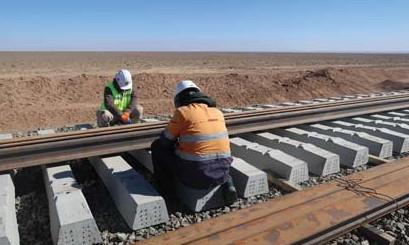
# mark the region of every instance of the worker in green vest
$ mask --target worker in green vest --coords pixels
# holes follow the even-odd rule
[[[104,92],[104,98],[100,110],[98,110],[96,114],[97,118],[97,123],[99,127],[105,127],[113,125],[124,124],[128,124],[140,122],[143,113],[143,109],[137,102],[137,97],[132,85],[132,78],[131,74],[128,70],[122,69],[116,73],[115,78],[106,85]]]

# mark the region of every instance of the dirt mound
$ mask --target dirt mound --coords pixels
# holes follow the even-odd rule
[[[385,90],[394,90],[409,89],[409,79],[403,80],[390,80],[388,79],[378,84],[379,88]]]
[[[282,71],[271,74],[239,73],[200,73],[190,74],[182,73],[178,74],[158,73],[140,73],[133,76],[135,89],[146,114],[170,114],[174,111],[172,95],[175,84],[182,79],[192,79],[200,86],[205,93],[216,99],[218,107],[238,106],[281,101],[289,101],[362,92],[368,92],[389,89],[401,89],[404,83],[395,81],[394,73],[385,70],[370,68],[325,68],[300,71]],[[102,100],[104,86],[111,77],[85,74],[80,75],[32,76],[9,78],[0,78],[0,105],[2,109],[0,113],[0,132],[6,132],[16,130],[34,129],[40,127],[50,127],[95,121],[95,112],[99,107]]]

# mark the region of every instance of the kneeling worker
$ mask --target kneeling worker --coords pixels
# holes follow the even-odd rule
[[[104,91],[104,98],[100,110],[97,111],[97,123],[99,127],[105,127],[118,124],[129,124],[133,122],[140,122],[142,117],[143,109],[137,102],[137,97],[132,85],[132,78],[131,74],[128,70],[122,69],[117,72],[114,79],[107,84]]]
[[[159,139],[154,141],[151,146],[155,180],[159,187],[165,192],[171,193],[174,191],[173,182],[175,177],[186,186],[198,189],[207,189],[222,185],[226,204],[229,204],[235,201],[237,197],[236,191],[229,173],[230,166],[232,162],[229,139],[227,130],[222,112],[216,108],[216,104],[214,100],[200,92],[200,88],[196,84],[189,80],[178,82],[174,94],[174,102],[176,109],[172,118],[165,129],[161,134]]]

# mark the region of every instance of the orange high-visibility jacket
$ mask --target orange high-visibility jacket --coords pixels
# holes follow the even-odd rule
[[[221,111],[214,107],[210,107],[206,104],[200,103],[191,103],[191,104],[177,108],[171,120],[164,131],[164,136],[169,140],[178,142],[178,148],[175,153],[182,159],[190,161],[205,161],[214,159],[230,157],[231,156],[229,139],[224,117]]]

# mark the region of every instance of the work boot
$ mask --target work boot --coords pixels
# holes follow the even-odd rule
[[[226,205],[230,205],[231,204],[237,200],[237,192],[231,177],[229,176],[226,181],[222,185],[223,190],[224,198]]]

